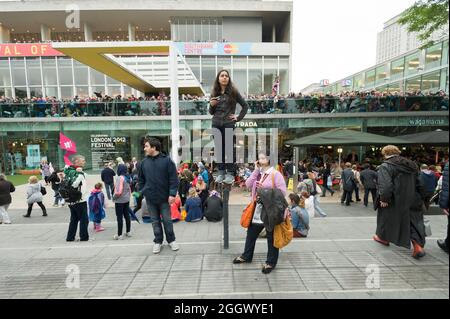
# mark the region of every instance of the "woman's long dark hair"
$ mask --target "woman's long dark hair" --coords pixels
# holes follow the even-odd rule
[[[223,71],[227,73],[229,77],[229,81],[227,86],[225,89],[225,95],[227,95],[228,101],[230,104],[234,105],[237,103],[237,99],[238,91],[234,86],[231,80],[231,78],[230,74],[228,70],[220,70],[217,75],[214,83],[211,95],[211,97],[215,97],[220,96],[222,91],[221,86],[219,81],[220,75]]]

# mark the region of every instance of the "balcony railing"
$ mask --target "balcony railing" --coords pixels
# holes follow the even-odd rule
[[[432,96],[391,97],[342,98],[310,98],[270,100],[247,100],[249,108],[248,114],[297,114],[320,113],[348,113],[371,112],[404,112],[427,111],[447,111],[449,107],[448,97]],[[100,102],[96,101],[80,102],[61,101],[24,103],[14,103],[0,102],[0,117],[7,118],[52,117],[87,117],[110,116],[162,116],[171,114],[171,105],[169,101],[157,101],[137,100],[135,101],[116,101]],[[209,101],[193,101],[179,101],[180,115],[208,115]]]

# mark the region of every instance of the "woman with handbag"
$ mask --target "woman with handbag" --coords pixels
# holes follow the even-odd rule
[[[248,226],[244,252],[241,256],[234,259],[233,264],[251,263],[253,258],[256,241],[260,232],[268,226],[261,220],[262,204],[258,203],[257,194],[257,189],[272,188],[277,188],[286,196],[286,184],[283,175],[273,167],[270,166],[270,159],[268,155],[263,153],[259,155],[259,159],[255,164],[255,169],[251,176],[247,179],[246,184],[247,187],[252,189],[252,197],[255,202],[253,215],[249,227]],[[273,231],[267,231],[267,236],[268,252],[266,262],[262,269],[263,274],[269,274],[276,266],[279,254],[279,249],[274,247],[274,240]]]
[[[33,208],[34,202],[38,204],[42,210],[43,214],[42,216],[46,217],[47,213],[46,208],[42,202],[43,200],[43,190],[46,190],[45,189],[39,182],[38,178],[35,176],[31,176],[29,179],[29,183],[27,187],[27,199],[28,209],[27,214],[22,216],[27,218],[31,216],[32,206]]]

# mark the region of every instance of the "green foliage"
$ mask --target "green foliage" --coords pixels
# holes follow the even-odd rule
[[[437,30],[438,30],[449,22],[449,0],[418,0],[415,4],[405,11],[399,21],[400,24],[404,25],[408,25],[408,32],[418,32],[418,39],[424,43],[423,48],[429,47],[434,44],[434,41],[430,39],[432,34]]]

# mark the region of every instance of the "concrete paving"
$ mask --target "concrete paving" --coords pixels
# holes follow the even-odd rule
[[[230,205],[230,249],[223,249],[223,224],[204,221],[196,223],[179,222],[173,226],[181,249],[174,253],[166,243],[159,255],[152,254],[152,243],[153,237],[151,225],[132,223],[132,238],[116,242],[112,238],[117,230],[113,208],[107,208],[107,217],[103,224],[106,230],[100,233],[93,233],[91,224],[89,230],[92,241],[65,243],[69,217],[69,208],[48,208],[49,217],[42,217],[36,206],[30,219],[23,218],[24,209],[14,205],[10,212],[12,225],[0,225],[0,298],[221,298],[225,299],[260,298],[275,299],[279,298],[296,299],[364,299],[375,298],[449,299],[449,256],[437,247],[436,239],[445,237],[447,218],[442,215],[426,216],[431,220],[433,235],[427,239],[426,256],[420,260],[413,259],[409,250],[393,246],[384,247],[371,240],[376,224],[376,213],[358,203],[348,208],[334,203],[322,203],[323,208],[329,215],[325,218],[316,217],[312,220],[310,237],[303,239],[295,239],[285,248],[281,250],[278,266],[270,275],[260,273],[267,252],[266,239],[259,239],[256,246],[255,257],[252,264],[232,265],[233,258],[242,253],[246,232],[239,224],[239,218],[244,205]],[[374,274],[379,274],[379,280],[370,281]],[[76,285],[79,271],[79,285]]]

